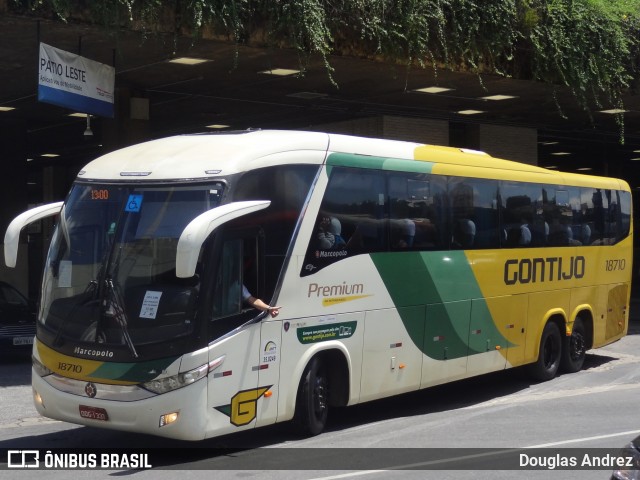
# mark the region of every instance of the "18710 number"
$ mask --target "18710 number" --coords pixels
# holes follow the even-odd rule
[[[626,260],[624,259],[611,259],[605,261],[605,267],[606,271],[618,271],[625,270],[626,266]]]

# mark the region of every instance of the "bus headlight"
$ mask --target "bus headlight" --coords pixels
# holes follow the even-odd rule
[[[206,376],[208,372],[208,363],[195,369],[169,377],[158,379],[143,383],[141,387],[157,394],[163,394],[183,387],[189,385]]]
[[[168,413],[160,416],[159,427],[162,427],[168,425],[177,421],[179,414],[179,412],[171,412],[173,413]]]
[[[53,373],[54,372],[47,368],[47,367],[34,357],[32,355],[32,364],[33,368],[35,371],[40,377],[44,377],[53,374]]]
[[[37,405],[41,406],[42,408],[46,408],[43,400],[39,393],[34,389],[32,391],[33,393],[34,403]]]

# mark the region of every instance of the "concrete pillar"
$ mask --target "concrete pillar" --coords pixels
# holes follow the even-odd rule
[[[136,96],[129,88],[123,87],[116,88],[115,111],[113,119],[101,119],[102,132],[102,140],[105,152],[111,151],[131,145],[149,140],[149,132],[150,110],[148,99]]]
[[[383,138],[421,143],[443,146],[449,145],[449,122],[446,120],[422,118],[391,116],[383,116]]]
[[[470,124],[452,121],[450,130],[451,136],[451,146],[480,150],[485,152],[494,157],[535,165],[538,163],[538,140],[537,129],[533,128],[486,124]]]
[[[311,131],[318,131],[330,133],[368,137],[375,138],[381,138],[383,129],[381,117],[366,117],[368,118],[355,119],[316,125],[304,129]]]
[[[485,124],[479,125],[479,149],[488,153],[492,156],[534,165],[538,165],[538,136],[537,129],[528,127],[519,127]]]
[[[444,120],[394,116],[385,115],[344,121],[313,126],[309,130],[350,135],[406,141],[445,146],[449,144],[449,126],[448,121]]]

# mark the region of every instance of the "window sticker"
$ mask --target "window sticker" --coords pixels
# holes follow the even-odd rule
[[[156,317],[162,291],[146,291],[142,304],[142,306],[139,317],[142,318],[155,319]]]
[[[143,199],[143,194],[130,194],[125,207],[125,212],[140,212],[141,206]]]

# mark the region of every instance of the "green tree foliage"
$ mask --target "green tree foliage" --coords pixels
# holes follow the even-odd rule
[[[10,6],[15,11],[47,14],[63,20],[81,15],[109,27],[132,28],[148,32],[169,31],[179,35],[200,36],[204,30],[226,37],[239,44],[248,43],[293,48],[299,52],[303,70],[309,58],[320,56],[331,76],[331,55],[354,55],[386,60],[412,67],[427,67],[484,73],[493,73],[569,87],[583,108],[605,105],[622,108],[622,93],[636,86],[640,61],[640,1],[636,0],[168,0],[85,0],[78,2],[67,0],[13,0]]]
[[[615,1],[600,0],[558,1],[529,0],[527,16],[536,20],[528,24],[525,39],[533,50],[530,61],[533,79],[569,87],[580,104],[586,107],[591,103],[599,107],[604,103],[622,109],[621,95],[631,84],[638,69],[638,41],[640,30],[640,2],[619,0]]]

